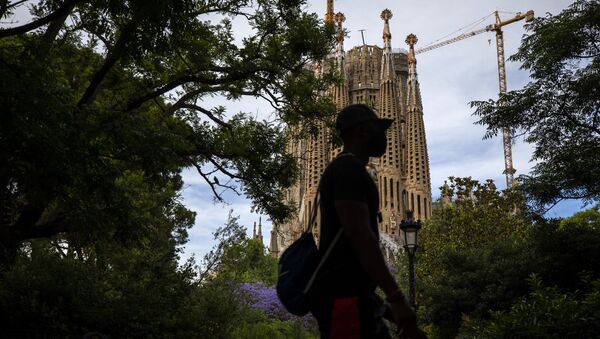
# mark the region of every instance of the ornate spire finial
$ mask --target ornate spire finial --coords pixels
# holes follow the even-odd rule
[[[393,17],[393,13],[388,9],[387,8],[383,10],[380,16],[385,22],[386,23]]]
[[[384,21],[383,39],[384,41],[384,48],[391,48],[391,33],[389,27],[389,21],[392,17],[393,16],[392,12],[388,9],[384,9],[386,10],[383,10],[380,16]]]
[[[256,222],[254,222],[253,233],[253,239],[256,238]]]
[[[336,50],[338,54],[343,53],[343,48],[344,36],[343,27],[342,23],[346,20],[344,13],[339,12],[335,14],[334,19],[336,23],[336,38],[337,46]]]
[[[341,26],[342,23],[345,22],[346,18],[344,14],[341,12],[339,12],[335,14],[334,19],[338,26]]]
[[[417,43],[418,39],[415,34],[410,33],[407,37],[405,41],[409,46],[408,63],[411,64],[415,63],[416,65],[416,59],[415,55],[414,46]]]

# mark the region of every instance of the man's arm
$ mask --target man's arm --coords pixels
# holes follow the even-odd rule
[[[368,205],[363,202],[348,200],[337,200],[335,204],[336,211],[339,217],[340,222],[362,267],[367,273],[384,292],[386,296],[390,296],[398,290],[398,286],[388,269],[380,249],[378,241],[375,235],[369,227],[369,212]]]
[[[335,200],[335,207],[345,234],[348,238],[354,251],[362,267],[367,273],[385,293],[388,298],[393,296],[393,301],[390,300],[390,310],[398,326],[403,332],[406,337],[419,339],[426,338],[423,332],[419,330],[417,326],[415,313],[406,301],[393,277],[389,271],[379,246],[379,242],[369,226],[369,211],[367,203],[351,200]]]

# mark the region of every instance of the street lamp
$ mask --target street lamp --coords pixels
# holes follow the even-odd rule
[[[409,259],[409,302],[412,307],[416,310],[414,286],[414,256],[417,249],[417,238],[418,232],[421,227],[421,220],[416,220],[418,221],[413,220],[413,211],[406,211],[406,220],[401,221],[400,229],[402,230],[404,237],[403,236],[404,241],[403,245],[408,255]]]

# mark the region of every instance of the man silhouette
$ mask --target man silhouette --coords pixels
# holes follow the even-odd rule
[[[319,187],[320,193],[321,230],[319,251],[327,251],[341,227],[344,231],[320,269],[310,294],[311,312],[318,322],[322,339],[351,338],[390,338],[389,330],[382,319],[384,315],[396,322],[405,337],[421,338],[425,336],[417,328],[415,315],[388,269],[379,246],[378,216],[379,212],[379,196],[376,184],[365,168],[370,157],[380,157],[385,153],[387,144],[386,132],[394,120],[379,118],[373,110],[364,104],[353,104],[340,111],[337,118],[336,125],[344,144],[343,151],[329,165],[323,173]],[[378,285],[386,295],[386,304],[374,292]]]

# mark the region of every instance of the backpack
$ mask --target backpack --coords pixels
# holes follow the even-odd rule
[[[310,223],[308,229],[295,241],[285,250],[280,258],[278,266],[278,277],[276,287],[277,294],[281,302],[290,313],[299,316],[305,316],[309,311],[309,307],[308,294],[316,277],[319,270],[331,252],[334,246],[342,234],[343,229],[340,228],[333,241],[323,256],[320,262],[318,262],[318,251],[312,233],[312,228],[314,224],[316,216],[316,209],[319,204],[319,191],[317,191],[311,213]]]

